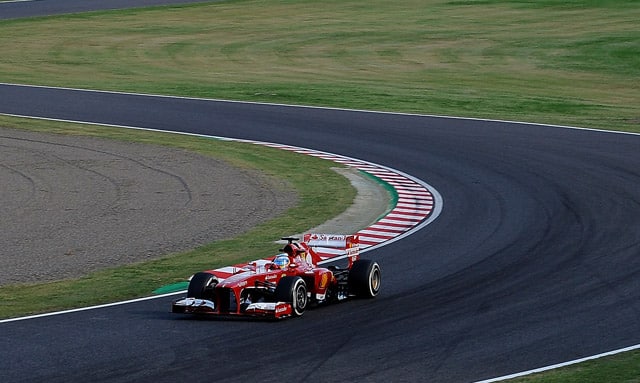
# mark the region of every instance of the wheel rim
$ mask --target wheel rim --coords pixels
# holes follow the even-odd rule
[[[304,310],[306,306],[307,298],[306,289],[302,283],[301,283],[297,285],[297,286],[294,293],[294,297],[295,309],[298,314],[302,313]]]
[[[377,293],[380,287],[381,279],[380,270],[378,267],[374,267],[371,273],[370,278],[370,287],[372,295],[378,294]]]

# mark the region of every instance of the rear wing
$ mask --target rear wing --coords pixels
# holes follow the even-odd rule
[[[347,258],[349,262],[349,268],[359,257],[359,239],[357,234],[353,235],[329,234],[308,233],[304,235],[302,245],[307,249],[315,265],[322,261],[327,261],[333,258]]]

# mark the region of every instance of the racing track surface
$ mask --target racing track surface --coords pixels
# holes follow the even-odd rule
[[[168,5],[174,5],[203,2],[207,0],[103,0],[10,0],[5,3],[0,2],[0,20],[7,19],[76,13],[92,11],[121,9],[138,7]],[[210,3],[216,0],[209,0]]]
[[[5,113],[172,130],[283,143],[332,152],[390,166],[428,182],[444,197],[444,208],[439,218],[426,228],[396,243],[365,254],[377,260],[383,268],[383,289],[376,300],[356,301],[309,311],[302,318],[277,322],[194,320],[169,314],[170,297],[88,311],[0,324],[0,382],[44,380],[50,382],[97,381],[116,382],[214,380],[235,381],[387,381],[470,382],[570,360],[640,343],[640,192],[640,136],[500,122],[140,96],[0,85],[0,113]]]
[[[640,317],[639,219],[640,215],[640,136],[497,122],[139,96],[8,86],[0,86],[1,112],[191,132],[285,143],[334,152],[390,166],[430,182],[444,198],[444,209],[437,221],[410,237],[367,254],[382,263],[385,285],[377,300],[352,302],[307,312],[303,318],[275,323],[189,320],[167,313],[171,297],[104,309],[2,324],[2,381],[43,378],[48,381],[84,381],[88,375],[97,381],[173,381],[210,374],[217,379],[242,382],[263,378],[267,381],[341,381],[348,377],[360,381],[405,381],[460,382],[477,380],[561,362],[639,343]]]

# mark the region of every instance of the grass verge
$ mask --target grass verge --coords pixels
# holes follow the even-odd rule
[[[640,351],[631,351],[625,353],[596,360],[585,362],[575,365],[547,372],[535,374],[528,376],[509,380],[509,382],[516,383],[599,383],[605,382],[610,383],[618,382],[625,383],[635,383],[640,382]]]

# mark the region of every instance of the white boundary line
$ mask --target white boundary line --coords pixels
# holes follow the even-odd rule
[[[429,117],[457,120],[480,121],[522,124],[526,125],[607,133],[639,136],[639,133],[567,126],[505,120],[487,119],[424,114],[389,112],[313,106],[293,105],[273,103],[240,101],[159,95],[109,91],[93,90],[18,84],[0,82],[0,85],[66,90],[88,92],[167,98],[210,101],[244,104],[267,105],[301,108],[352,111],[379,114],[402,115],[410,116]],[[491,383],[551,370],[587,361],[638,349],[640,349],[640,344],[592,356],[561,363],[482,381],[475,383]],[[416,232],[430,223],[440,214],[442,207],[442,197],[435,191],[441,203],[437,204],[431,216],[424,222],[415,228]],[[2,323],[70,312],[84,310],[79,309],[62,312],[45,314],[37,316],[10,319],[0,321]],[[163,130],[129,127],[116,125],[88,123],[88,124],[144,130],[162,132],[168,132]],[[69,120],[41,118],[0,113],[0,115],[31,118],[65,122],[78,122]],[[153,299],[172,295],[168,294],[135,300],[115,303],[109,305],[125,304],[142,300]],[[406,237],[410,231],[386,243],[388,244]],[[368,250],[372,250],[385,244],[371,246]],[[409,175],[404,175],[419,183],[420,181]],[[201,136],[197,134],[187,133],[181,133],[186,135]],[[85,309],[99,308],[109,306],[105,305]],[[440,207],[436,214],[439,205]]]
[[[560,368],[565,367],[584,362],[614,355],[635,350],[640,349],[640,345],[636,345],[603,353],[574,360],[526,371],[489,379],[475,382],[473,383],[490,383],[502,381],[516,378]]]
[[[140,298],[124,301],[116,302],[93,306],[73,309],[55,312],[47,313],[15,318],[0,320],[0,324],[39,318],[58,315],[104,308],[122,305],[166,297],[186,292],[185,291],[181,291],[170,293],[154,296]]]

